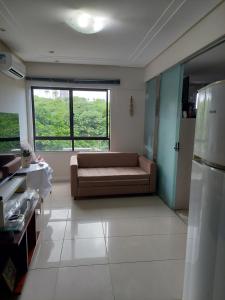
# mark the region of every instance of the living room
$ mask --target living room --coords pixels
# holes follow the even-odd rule
[[[171,188],[173,176],[171,165],[164,164],[165,152],[174,164],[175,158],[169,154],[167,147],[175,146],[173,138],[168,132],[169,143],[162,147],[160,138],[166,141],[166,137],[158,122],[163,116],[158,106],[160,102],[158,75],[163,76],[166,83],[166,72],[171,68],[180,81],[172,81],[171,90],[167,95],[168,99],[179,97],[173,94],[183,82],[182,70],[173,66],[184,64],[193,57],[223,42],[224,36],[224,20],[225,10],[224,1],[207,1],[207,5],[199,0],[197,4],[189,0],[185,4],[178,1],[154,3],[144,3],[141,9],[138,2],[114,4],[93,3],[89,1],[85,4],[59,1],[51,13],[52,1],[36,4],[23,0],[21,4],[4,1],[0,4],[0,13],[3,17],[0,23],[0,51],[15,55],[26,66],[25,79],[16,80],[0,72],[0,112],[19,114],[20,140],[29,142],[36,155],[47,163],[53,171],[52,191],[43,199],[41,232],[21,295],[0,294],[1,299],[58,299],[182,299],[185,254],[187,233],[187,225],[175,210],[186,209],[185,205],[171,198],[177,187]],[[107,105],[105,110],[104,125],[108,126],[104,136],[89,136],[89,141],[106,141],[109,152],[135,153],[139,156],[145,155],[148,161],[154,161],[159,171],[154,193],[146,194],[127,193],[123,195],[95,195],[82,199],[74,199],[70,193],[71,169],[70,165],[71,157],[82,151],[79,142],[87,141],[86,137],[76,136],[76,130],[73,123],[76,117],[75,103],[69,109],[68,116],[59,122],[69,123],[68,134],[46,134],[40,135],[37,110],[35,97],[32,93],[33,89],[46,91],[68,91],[68,103],[72,103],[76,91],[106,91]],[[102,11],[111,12],[112,19],[101,32],[92,34],[79,33],[58,18],[60,9],[90,7],[90,12],[94,12],[102,6]],[[156,83],[154,97],[145,91]],[[188,20],[184,18],[187,8],[192,15]],[[164,179],[160,169],[162,165],[166,166]],[[147,18],[151,4],[153,8],[151,18]],[[54,117],[58,107],[48,113]],[[183,110],[182,115],[186,118],[190,111]],[[91,147],[85,151],[96,151],[96,147]],[[30,12],[25,17],[24,6]],[[145,115],[150,102],[149,115]],[[53,145],[49,149],[40,146]],[[131,9],[125,12],[131,4]]]

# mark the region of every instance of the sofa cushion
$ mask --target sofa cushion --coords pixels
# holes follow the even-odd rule
[[[130,194],[147,193],[151,192],[149,190],[149,185],[126,185],[122,186],[106,186],[98,187],[100,186],[92,187],[87,186],[83,187],[80,187],[78,193],[78,197],[85,197],[96,196],[115,195]]]
[[[101,153],[78,153],[77,156],[78,164],[79,168],[99,168],[110,167],[137,167],[139,163],[138,162],[138,154],[136,153],[126,153],[108,152],[104,153],[100,152]]]
[[[78,171],[78,178],[79,182],[84,181],[94,181],[119,180],[140,179],[149,179],[149,174],[140,168],[138,167],[110,167],[108,168],[79,168]]]
[[[82,181],[82,179],[79,183],[79,185],[82,189],[82,187],[101,187],[120,186],[126,186],[145,185],[149,185],[149,179],[130,179],[126,180],[112,180],[94,181],[92,180],[88,181],[86,180]]]

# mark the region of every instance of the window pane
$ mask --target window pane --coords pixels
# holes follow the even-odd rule
[[[33,91],[34,95],[35,121],[36,136],[70,136],[69,105],[69,90],[51,89],[34,89]]]
[[[15,113],[5,113],[1,112],[0,115],[0,138],[13,138],[18,137],[18,139],[20,135],[19,122],[19,114]]]
[[[77,90],[73,92],[73,99],[74,121],[74,133],[75,137],[107,137],[107,95],[107,91],[85,91]]]
[[[0,153],[5,152],[20,152],[20,141],[0,141]]]
[[[42,141],[40,140],[36,140],[35,143],[35,149],[41,151],[72,151],[72,142],[67,140],[46,140]]]
[[[77,151],[108,151],[109,149],[109,141],[107,140],[75,140],[74,143],[74,150]]]

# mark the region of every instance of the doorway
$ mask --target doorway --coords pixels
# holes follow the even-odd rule
[[[184,75],[182,101],[182,110],[181,127],[184,126],[184,131],[182,137],[180,134],[180,142],[182,145],[182,138],[185,145],[184,149],[180,149],[178,161],[177,182],[177,197],[176,201],[177,205],[177,212],[183,220],[187,222],[188,214],[189,201],[191,178],[191,169],[193,153],[195,118],[197,114],[197,107],[198,109],[197,101],[198,91],[202,88],[214,82],[224,80],[225,78],[225,42],[224,42],[191,59],[184,64]],[[181,128],[180,132],[182,132]]]

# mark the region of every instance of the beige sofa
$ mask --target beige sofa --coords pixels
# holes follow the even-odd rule
[[[156,166],[154,162],[149,160],[146,158],[135,153],[125,153],[111,152],[103,153],[79,153],[76,155],[71,157],[70,167],[71,175],[71,195],[76,199],[89,196],[116,195],[126,194],[149,193],[155,192],[156,176]]]

